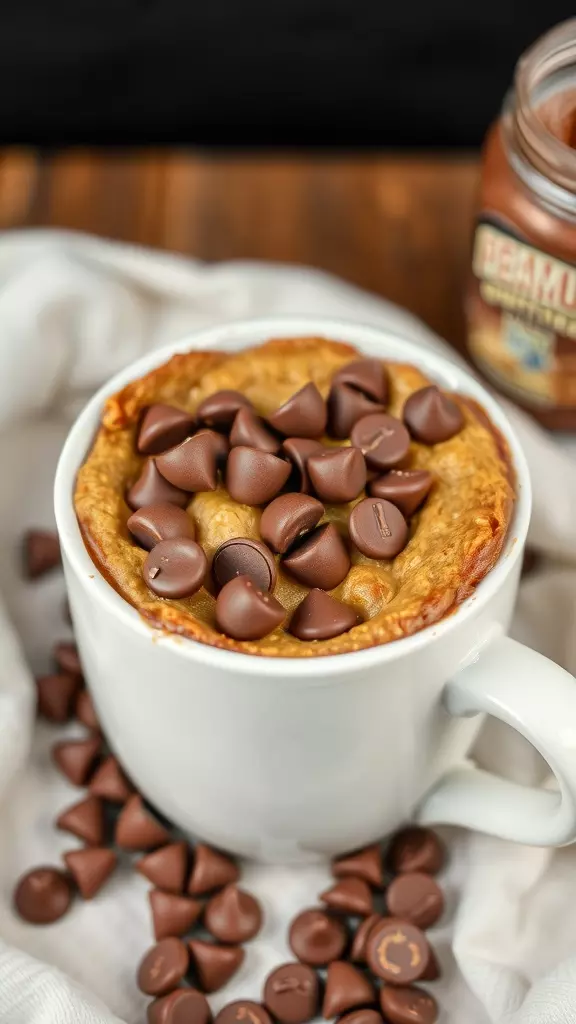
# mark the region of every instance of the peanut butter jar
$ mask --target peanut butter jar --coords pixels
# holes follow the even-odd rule
[[[474,235],[471,272],[466,297],[469,351],[473,360],[488,379],[551,429],[576,431],[576,19],[571,19],[548,32],[520,58],[499,120],[490,128],[484,144],[477,220]]]

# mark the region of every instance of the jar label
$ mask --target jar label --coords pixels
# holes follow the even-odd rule
[[[468,340],[471,355],[479,367],[501,387],[527,404],[535,406],[576,406],[576,266],[551,256],[529,244],[494,218],[484,217],[477,224],[474,241],[471,280],[467,298]]]

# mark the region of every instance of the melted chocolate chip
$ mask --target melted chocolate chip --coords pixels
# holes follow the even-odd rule
[[[274,557],[268,548],[263,544],[250,538],[232,538],[220,545],[213,557],[212,572],[216,586],[220,588],[237,576],[247,576],[261,591],[273,591],[277,575]]]

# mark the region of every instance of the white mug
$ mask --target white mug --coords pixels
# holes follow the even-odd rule
[[[60,459],[55,484],[55,508],[74,627],[88,683],[108,740],[137,787],[164,815],[184,831],[237,854],[270,861],[290,862],[341,853],[382,837],[409,819],[461,825],[537,846],[564,844],[576,839],[576,680],[561,668],[506,636],[515,600],[530,512],[530,482],[524,454],[501,408],[469,373],[450,361],[390,333],[339,321],[282,318],[246,322],[209,329],[147,356],[116,376],[92,398],[70,431]],[[237,350],[275,337],[322,336],[351,343],[367,354],[414,363],[441,386],[477,398],[508,442],[517,476],[518,496],[512,525],[498,563],[453,614],[411,636],[378,647],[330,657],[299,659],[248,656],[154,631],[104,579],[85,548],[74,513],[73,494],[76,473],[91,446],[105,398],[177,353],[191,348]],[[486,712],[516,728],[543,754],[557,777],[558,793],[521,786],[475,768],[467,758],[483,720]]]

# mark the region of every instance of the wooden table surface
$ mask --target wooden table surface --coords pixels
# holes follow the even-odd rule
[[[0,153],[0,227],[38,226],[70,228],[213,260],[248,258],[313,264],[408,307],[452,343],[461,346],[463,340],[462,289],[467,272],[478,165],[474,157],[387,156],[213,156],[181,151],[67,151],[38,155],[31,151],[7,150]]]

